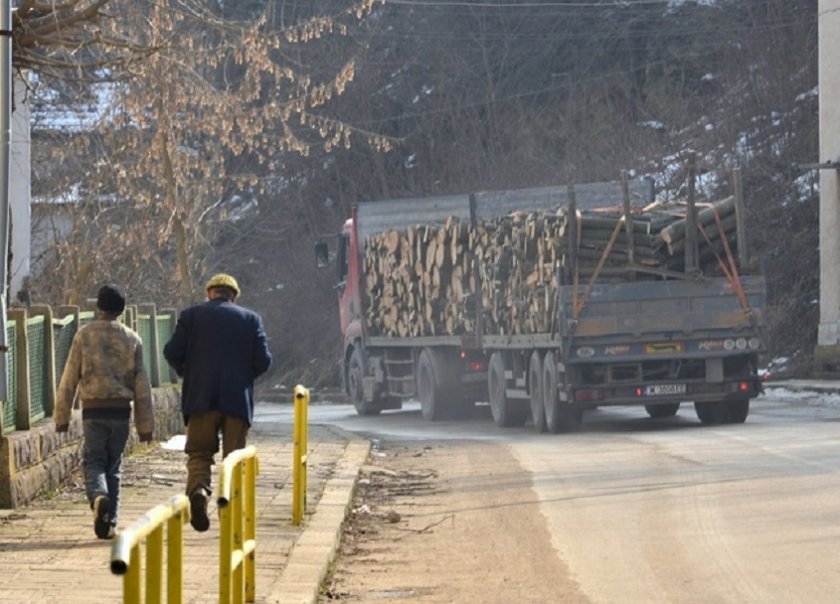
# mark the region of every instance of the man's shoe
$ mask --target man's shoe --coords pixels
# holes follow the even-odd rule
[[[111,539],[114,535],[113,527],[110,522],[110,501],[107,496],[101,495],[96,497],[93,503],[94,524],[94,528],[96,536],[101,539]]]
[[[190,497],[190,512],[191,516],[190,521],[191,526],[198,532],[203,532],[209,530],[210,521],[207,512],[207,497],[202,490],[196,490]]]

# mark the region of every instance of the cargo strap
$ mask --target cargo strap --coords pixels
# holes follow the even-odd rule
[[[697,225],[698,229],[708,244],[714,255],[721,269],[736,293],[745,315],[749,319],[751,323],[755,323],[755,317],[745,293],[743,287],[738,271],[736,262],[733,255],[721,221],[719,213],[714,204],[708,203],[701,203],[697,206],[702,207],[710,208],[718,230],[718,235],[723,244],[724,249],[726,256],[726,262],[713,248],[712,243],[702,224],[698,220]]]
[[[579,277],[579,271],[575,266],[573,297],[573,319],[578,319],[582,311],[588,303],[592,288],[602,269],[622,227],[625,222],[625,218],[622,214],[616,225],[606,246],[603,251],[594,271],[585,289],[581,298],[578,297]],[[581,233],[579,228],[578,233]]]

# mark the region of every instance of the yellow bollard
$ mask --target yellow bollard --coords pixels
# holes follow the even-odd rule
[[[306,506],[307,474],[308,442],[308,409],[310,397],[309,390],[301,385],[297,385],[294,390],[295,408],[294,440],[293,457],[293,525],[301,525]]]

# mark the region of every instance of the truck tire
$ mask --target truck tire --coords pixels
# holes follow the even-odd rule
[[[427,349],[423,349],[418,358],[416,379],[418,396],[420,400],[422,417],[428,421],[438,421],[446,418],[445,407],[446,389],[441,382],[441,376],[434,361],[434,353]]]
[[[543,398],[543,364],[539,351],[534,351],[531,356],[529,364],[529,375],[528,379],[530,400],[531,416],[533,426],[536,432],[541,433],[546,432],[546,427],[545,410]]]
[[[543,396],[546,426],[548,431],[554,434],[566,431],[573,431],[580,427],[582,417],[582,412],[574,406],[565,401],[561,401],[558,396],[559,374],[554,352],[549,351],[543,359]]]
[[[666,418],[675,416],[680,408],[680,402],[675,403],[668,403],[645,405],[645,408],[648,414],[652,418]]]
[[[348,393],[358,415],[367,416],[380,414],[381,409],[371,401],[365,401],[364,396],[363,381],[365,374],[365,365],[362,351],[358,346],[354,346],[348,363],[347,378]]]
[[[522,426],[527,419],[528,409],[525,405],[520,405],[515,401],[508,400],[506,394],[506,384],[504,358],[500,352],[493,352],[488,365],[488,393],[492,417],[497,426],[502,427]]]
[[[730,401],[717,401],[695,402],[695,410],[699,420],[704,424],[717,424],[744,423],[749,413],[749,398]]]
[[[729,402],[724,404],[728,413],[728,423],[744,423],[749,415],[750,403],[750,398],[745,398]]]

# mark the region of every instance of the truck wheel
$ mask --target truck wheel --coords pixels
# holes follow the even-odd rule
[[[675,403],[670,403],[645,405],[645,408],[648,414],[651,418],[663,418],[672,417],[676,415],[680,407],[680,402]]]
[[[571,431],[576,429],[580,426],[582,418],[582,412],[568,402],[559,400],[557,391],[559,383],[559,373],[553,352],[548,352],[543,360],[543,396],[546,426],[548,431],[555,434],[564,431]]]
[[[721,405],[726,407],[728,414],[728,423],[744,423],[749,415],[750,403],[750,399],[746,398],[733,401]]]
[[[720,420],[718,410],[718,405],[716,401],[709,401],[705,402],[695,402],[694,405],[696,414],[701,423],[706,424],[715,424],[720,423]]]
[[[432,355],[427,349],[423,349],[420,354],[417,367],[417,390],[421,405],[422,417],[428,421],[438,421],[444,418],[443,389],[439,382]]]
[[[698,417],[703,424],[715,424],[744,423],[749,413],[749,399],[739,399],[732,401],[721,401],[699,402],[695,402],[695,409]]]
[[[531,416],[533,427],[538,433],[542,433],[546,431],[546,427],[545,410],[543,398],[543,373],[542,360],[538,351],[534,351],[531,356],[529,364],[529,387]]]
[[[522,426],[527,418],[528,409],[524,406],[517,405],[515,401],[508,401],[506,394],[506,384],[504,360],[500,352],[495,352],[491,355],[488,367],[488,392],[492,416],[497,426],[501,427]]]
[[[380,414],[381,409],[373,404],[372,401],[365,401],[364,396],[363,381],[365,373],[362,352],[358,347],[354,347],[348,365],[348,393],[358,414],[363,416]]]

